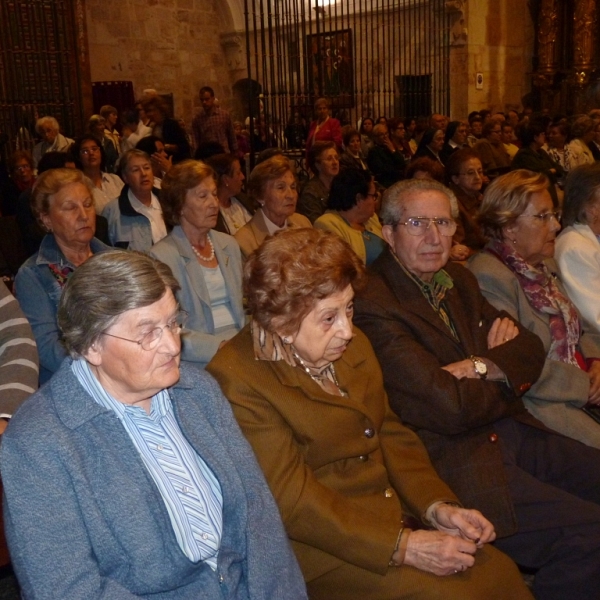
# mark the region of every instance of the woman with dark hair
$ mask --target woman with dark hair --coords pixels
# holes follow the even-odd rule
[[[172,158],[173,165],[182,161],[191,158],[191,149],[186,135],[178,121],[170,117],[169,112],[169,108],[166,102],[158,96],[153,96],[143,101],[143,107],[146,114],[153,124],[152,134],[163,140],[167,154]]]
[[[467,146],[467,127],[465,123],[461,121],[450,121],[446,130],[444,138],[444,145],[440,154],[443,163],[445,164],[452,153]]]
[[[366,163],[366,159],[361,151],[361,136],[357,130],[349,128],[345,131],[343,135],[344,151],[340,157],[340,167],[343,169],[356,169],[366,171],[368,171],[368,167]]]
[[[600,405],[600,344],[598,336],[582,335],[579,315],[556,274],[556,265],[553,260],[556,237],[560,228],[560,213],[555,210],[548,188],[548,179],[542,174],[518,169],[498,178],[486,189],[479,213],[479,221],[490,240],[484,250],[471,258],[468,266],[477,278],[481,291],[490,303],[500,310],[504,310],[539,337],[543,342],[547,355],[541,375],[522,397],[526,409],[551,429],[595,448],[600,448],[600,425],[581,410],[586,404]]]
[[[496,537],[492,526],[479,512],[458,507],[454,494],[435,473],[421,441],[389,408],[380,367],[365,335],[352,324],[354,291],[362,286],[365,278],[362,260],[335,234],[314,229],[284,231],[270,238],[247,260],[243,280],[252,322],[218,353],[207,368],[219,383],[267,478],[302,570],[311,600],[397,600],[509,598],[513,600],[531,598],[513,562],[489,544]],[[413,529],[408,514],[427,522],[428,529]]]
[[[407,140],[405,126],[403,120],[399,118],[390,118],[387,123],[391,141],[393,143],[397,150],[401,152],[406,162],[410,162],[413,156],[413,153]]]
[[[366,265],[370,265],[379,255],[385,247],[381,232],[381,225],[377,216],[376,211],[379,198],[372,176],[363,171],[355,169],[349,169],[341,172],[333,181],[327,207],[327,211],[313,223],[315,228],[331,231],[346,241]]]
[[[568,126],[566,122],[559,122],[549,124],[546,137],[547,141],[547,145],[545,149],[547,153],[554,162],[560,165],[565,173],[569,172],[571,168],[570,159],[570,154],[566,142],[569,132]]]
[[[245,324],[244,310],[242,305],[241,256],[238,244],[232,236],[214,230],[219,212],[219,203],[213,169],[200,161],[188,160],[173,166],[164,178],[160,200],[165,221],[174,227],[170,233],[151,248],[150,254],[169,266],[181,287],[177,295],[181,308],[188,312],[189,318],[183,337],[182,359],[204,367],[214,355],[219,347],[233,337]]]
[[[93,195],[96,213],[100,215],[106,205],[119,196],[125,184],[119,176],[113,173],[108,173],[104,171],[106,159],[105,152],[103,146],[99,144],[97,138],[91,134],[85,134],[76,140],[72,147],[71,151],[75,160],[77,168],[83,171],[87,177],[91,180],[94,185]]]
[[[248,198],[242,191],[243,182],[245,178],[241,168],[240,162],[236,155],[223,153],[212,156],[205,161],[213,170],[216,174],[217,192],[219,203],[219,212],[214,230],[234,235],[245,225],[250,221],[256,210]]]
[[[465,260],[472,254],[480,250],[485,246],[486,240],[476,219],[478,209],[481,203],[482,196],[481,192],[484,179],[482,164],[478,154],[470,148],[463,148],[453,153],[449,158],[446,167],[446,183],[455,195],[457,199],[459,210],[459,217],[457,221],[457,230],[453,237],[453,244],[450,257],[454,260]]]
[[[361,148],[363,156],[367,157],[370,149],[374,146],[374,129],[375,123],[373,118],[369,117],[364,117],[361,122],[359,130],[361,137]]]
[[[314,176],[303,186],[298,202],[297,211],[308,218],[312,223],[325,212],[330,188],[334,177],[340,172],[340,162],[337,147],[334,141],[316,141],[308,152],[308,165]]]
[[[600,312],[599,308],[600,286],[600,163],[581,165],[571,171],[566,180],[563,208],[563,231],[558,237],[556,245],[556,257],[563,283],[570,297],[582,316],[584,328],[600,335]]]
[[[444,132],[439,129],[428,128],[424,133],[420,141],[416,152],[413,159],[424,157],[430,158],[444,165],[440,154],[443,148],[444,142]]]
[[[484,172],[488,177],[492,178],[508,171],[511,165],[511,160],[509,155],[504,146],[502,139],[502,130],[500,122],[493,120],[488,120],[483,126],[481,139],[472,147],[478,154],[482,163]]]
[[[437,162],[426,156],[412,160],[406,169],[405,175],[406,179],[430,179],[438,181],[443,184],[444,180],[444,168],[438,161]]]
[[[408,143],[413,156],[417,149],[418,145],[415,139],[415,133],[417,125],[417,120],[413,117],[405,117],[404,120],[405,132],[405,136]]]
[[[19,202],[19,196],[24,192],[31,189],[35,181],[34,166],[32,155],[28,151],[18,150],[11,155],[8,163],[10,174],[9,179],[0,186],[0,216],[12,216],[16,215]]]

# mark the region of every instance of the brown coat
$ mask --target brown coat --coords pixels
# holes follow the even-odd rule
[[[254,214],[251,220],[247,223],[235,234],[235,238],[239,245],[244,259],[247,259],[250,254],[259,247],[269,234],[264,218],[263,212],[259,209]],[[311,222],[304,216],[294,212],[287,220],[289,228],[295,228],[312,227]]]
[[[387,248],[371,268],[368,285],[357,297],[355,321],[368,336],[380,361],[391,406],[406,424],[414,428],[424,442],[437,472],[451,487],[466,506],[477,508],[493,522],[499,537],[515,533],[517,525],[494,425],[500,418],[513,417],[540,428],[545,427],[527,413],[520,398],[537,379],[544,365],[545,353],[541,339],[518,324],[520,334],[513,340],[488,351],[487,336],[494,319],[510,315],[496,309],[484,299],[474,276],[462,266],[450,263],[445,268],[454,280],[454,287],[446,293],[445,305],[461,342],[455,340],[442,320],[429,304],[418,287],[399,266]],[[470,354],[488,358],[506,374],[508,383],[456,378],[440,367],[466,359]]]
[[[299,368],[292,368],[284,362],[255,361],[250,330],[246,327],[218,352],[207,368],[220,384],[246,437],[252,446],[278,504],[285,526],[306,580],[310,581],[347,563],[381,575],[386,574],[399,531],[403,512],[421,518],[432,503],[441,500],[452,500],[456,497],[434,472],[422,442],[389,410],[379,366],[367,338],[359,331],[336,365],[337,378],[350,397],[346,398],[329,395]]]

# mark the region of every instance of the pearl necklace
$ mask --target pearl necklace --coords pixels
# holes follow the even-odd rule
[[[337,379],[333,363],[330,363],[319,372],[319,374],[313,374],[309,368],[293,348],[293,355],[296,360],[309,377],[318,384],[323,387],[325,382],[326,381],[334,384],[339,391],[341,396],[347,397],[347,393],[342,390]],[[331,374],[332,380],[326,375]]]
[[[194,253],[201,261],[208,262],[212,262],[215,257],[215,251],[214,246],[209,236],[207,234],[207,240],[210,246],[211,250],[210,256],[208,257],[203,256],[196,248],[193,243],[191,245]]]

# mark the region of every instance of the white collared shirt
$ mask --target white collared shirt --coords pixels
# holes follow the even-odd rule
[[[165,225],[160,204],[157,197],[153,194],[151,196],[151,202],[150,206],[147,206],[142,203],[136,198],[131,189],[128,189],[128,198],[133,209],[140,214],[144,215],[150,221],[151,227],[152,242],[155,244],[167,235],[166,225]]]

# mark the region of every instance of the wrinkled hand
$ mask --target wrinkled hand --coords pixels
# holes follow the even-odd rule
[[[417,530],[411,531],[408,538],[404,564],[412,566],[420,570],[432,573],[439,576],[453,575],[456,571],[463,571],[473,566],[474,562],[474,555],[477,549],[476,543],[438,531]]]
[[[493,525],[479,511],[472,509],[465,509],[441,502],[435,509],[431,516],[435,525],[438,530],[453,536],[459,536],[466,540],[473,541],[478,547],[482,547],[486,543],[492,542],[496,537]]]
[[[488,349],[491,349],[501,345],[515,338],[519,333],[518,327],[516,325],[509,317],[502,318],[498,318],[493,323],[488,334]]]
[[[473,362],[469,359],[465,359],[458,362],[452,363],[442,367],[442,369],[449,372],[458,379],[467,378],[479,379],[480,377],[478,373],[475,370]]]
[[[151,160],[152,164],[156,166],[160,169],[161,173],[165,173],[168,172],[172,165],[172,156],[167,157],[161,154],[157,153],[152,153]]]
[[[468,247],[461,244],[457,244],[451,247],[450,254],[450,259],[454,261],[461,261],[465,260],[469,257],[470,253],[470,249]]]
[[[588,371],[588,375],[590,379],[590,387],[588,397],[588,401],[589,403],[597,406],[600,405],[600,361],[594,361]]]

